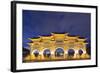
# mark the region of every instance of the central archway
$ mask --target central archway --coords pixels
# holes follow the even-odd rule
[[[61,57],[64,56],[64,52],[63,48],[57,48],[55,52],[55,56],[57,57]]]

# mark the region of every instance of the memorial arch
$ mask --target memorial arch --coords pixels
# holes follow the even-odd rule
[[[30,38],[28,39],[32,41],[29,43],[28,44],[30,48],[30,54],[24,58],[25,61],[29,60],[33,61],[37,60],[38,61],[49,61],[60,60],[58,59],[63,60],[73,60],[77,59],[75,60],[83,59],[87,59],[91,57],[88,55],[86,50],[89,49],[85,46],[89,43],[87,43],[85,38],[81,38],[78,36],[71,36],[67,33],[51,33],[51,35],[49,36],[41,36],[38,38]],[[37,47],[37,51],[36,49]]]

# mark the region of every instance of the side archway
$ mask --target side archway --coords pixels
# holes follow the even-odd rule
[[[68,52],[68,56],[74,56],[75,52],[73,49],[69,49]]]
[[[51,51],[49,49],[45,49],[43,53],[44,57],[50,57],[51,55]]]
[[[79,55],[82,55],[83,54],[83,50],[81,49],[78,51]]]
[[[33,54],[34,54],[35,57],[38,57],[39,55],[39,51],[38,50],[34,50]]]

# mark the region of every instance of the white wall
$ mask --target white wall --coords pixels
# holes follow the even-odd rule
[[[10,1],[12,0],[0,0],[0,73],[10,73]],[[30,0],[28,1],[46,2],[62,3],[73,4],[81,4],[85,5],[83,4],[90,5],[98,5],[100,8],[100,0]],[[62,73],[67,73],[65,72],[70,73],[95,73],[93,72],[98,73],[100,72],[100,67],[96,67],[97,68],[88,68],[74,69],[70,69],[58,70],[44,71],[39,71],[35,73],[50,73],[52,72],[57,73],[55,72]],[[100,56],[100,49],[98,48],[99,54],[97,55]],[[98,40],[99,40],[99,44],[100,42],[100,38]],[[100,9],[99,8],[99,13],[100,13]],[[100,61],[100,57],[99,56],[99,61]],[[99,32],[99,38],[100,36],[100,34]],[[100,14],[99,14],[98,16],[100,16]],[[99,21],[100,17],[98,19]],[[100,64],[98,65],[100,66]],[[100,25],[99,26],[100,28]],[[100,29],[99,30],[100,32]]]

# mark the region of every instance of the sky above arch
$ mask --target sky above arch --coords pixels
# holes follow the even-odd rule
[[[87,38],[87,39],[88,44],[89,42],[88,47],[90,47],[90,41],[91,37],[90,39],[91,32],[90,34],[91,27],[90,29],[91,25],[91,14],[89,13],[83,13],[67,12],[57,12],[45,11],[41,11],[27,10],[23,10],[23,47],[26,48],[28,47],[27,43],[31,41],[27,38],[39,37],[37,36],[44,35],[50,35],[50,33],[55,32],[61,33],[65,32],[70,34],[71,35],[76,35]]]

